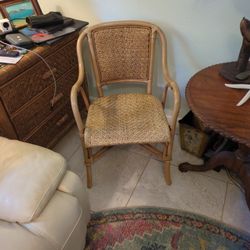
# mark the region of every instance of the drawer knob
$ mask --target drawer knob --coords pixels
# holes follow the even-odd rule
[[[51,106],[53,106],[61,100],[64,96],[64,94],[63,93],[59,93],[54,97],[52,98],[50,102]]]
[[[57,71],[56,67],[55,69],[54,67],[50,72],[50,70],[44,73],[42,77],[43,80],[46,80],[52,76],[52,71],[54,75]]]
[[[69,118],[68,114],[65,114],[62,118],[57,121],[56,125],[59,127],[63,125],[68,119]]]

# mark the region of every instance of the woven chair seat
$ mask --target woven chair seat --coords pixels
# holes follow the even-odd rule
[[[163,109],[160,101],[154,96],[146,94],[120,94],[118,95],[114,95],[102,97],[97,99],[90,105],[84,134],[86,147],[104,146],[124,144],[138,144],[166,142],[170,139],[170,129]]]

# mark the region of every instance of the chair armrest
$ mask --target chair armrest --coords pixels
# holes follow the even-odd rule
[[[166,83],[162,98],[162,104],[164,108],[166,103],[167,92],[169,87],[173,91],[174,103],[173,109],[171,122],[170,125],[172,139],[174,136],[177,118],[178,115],[180,110],[180,94],[179,89],[177,83],[173,80],[171,78],[169,74],[167,64],[166,41],[165,36],[160,28],[158,31],[160,39],[162,46],[162,70],[164,79]]]
[[[176,82],[172,80],[171,80],[167,83],[166,84],[165,89],[163,95],[162,103],[164,108],[166,104],[166,101],[167,91],[170,86],[171,91],[172,89],[174,101],[172,111],[172,117],[170,125],[171,131],[171,133],[175,133],[176,124],[178,115],[180,110],[180,94],[178,86]]]
[[[83,134],[85,127],[83,123],[83,119],[82,119],[78,105],[78,89],[76,84],[72,86],[71,93],[71,106],[76,123],[79,131],[80,135],[84,135]]]
[[[83,58],[83,43],[85,36],[86,38],[86,33],[84,30],[80,35],[77,42],[77,48],[78,68],[79,70],[78,79],[71,89],[71,105],[74,116],[80,135],[82,135],[84,130],[84,126],[78,105],[78,94],[80,93],[83,99],[86,109],[87,111],[89,108],[89,101],[86,93],[83,87],[83,86],[85,82],[85,72]]]

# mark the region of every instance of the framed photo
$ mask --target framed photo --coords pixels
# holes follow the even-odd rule
[[[0,1],[0,5],[1,11],[3,14],[4,18],[8,18],[12,24],[13,28],[20,28],[26,26],[27,26],[26,19],[26,17],[35,15],[39,15],[43,14],[38,3],[36,0],[9,0],[5,1]]]

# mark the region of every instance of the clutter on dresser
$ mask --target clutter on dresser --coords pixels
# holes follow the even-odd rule
[[[44,15],[32,16],[30,16],[26,17],[26,23],[32,28],[40,28],[46,26],[62,24],[64,23],[64,20],[62,14],[59,12],[50,12]]]
[[[33,44],[32,40],[28,37],[20,33],[13,33],[11,34],[7,34],[5,37],[6,41],[11,44],[19,47],[26,48],[30,48],[34,45]]]
[[[6,39],[9,43],[18,46],[28,48],[37,44],[45,43],[47,41],[51,41],[47,43],[50,44],[54,41],[56,41],[63,36],[74,32],[87,25],[88,22],[77,20],[67,17],[65,17],[59,12],[52,11],[46,14],[43,14],[37,0],[7,0],[5,1],[0,1],[0,40]],[[8,33],[12,33],[4,37],[3,35]]]
[[[45,26],[41,25],[39,28],[35,28],[31,27],[28,26],[19,30],[19,32],[31,39],[35,44],[39,44],[59,38],[74,32],[88,25],[88,22],[69,18],[65,17],[62,17],[63,23],[59,24],[58,23],[54,24],[53,23],[49,25]],[[37,23],[35,26],[39,26]]]
[[[40,45],[44,43],[48,44],[52,44],[60,39],[64,36],[72,33],[82,28],[89,23],[85,21],[76,20],[71,18],[65,17],[59,12],[50,12],[44,15],[30,16],[25,17],[29,26],[27,26],[18,30],[20,32],[11,33],[6,35],[4,40],[8,43],[12,45],[16,49],[20,49],[24,48],[28,49],[36,45]],[[21,54],[19,57],[14,57],[13,53],[9,53],[9,57],[4,51],[0,51],[0,58],[0,63],[5,64],[15,64],[22,58]],[[0,40],[1,43],[6,44],[3,40]],[[1,55],[4,55],[4,59]]]
[[[74,19],[62,16],[61,12],[49,12],[48,14],[36,16],[30,16],[26,18],[28,26],[26,26],[18,30],[18,32],[8,34],[4,37],[10,44],[22,47],[29,48],[37,44],[41,45],[40,44],[48,41],[55,40],[55,41],[64,36],[74,32],[88,25],[88,22]]]
[[[9,20],[6,18],[2,19],[0,21],[0,35],[1,35],[12,32],[12,30],[13,30]]]
[[[23,56],[23,52],[22,51],[15,48],[9,45],[5,44],[3,44],[0,40],[0,63],[3,64],[15,64],[19,61],[20,61]]]

